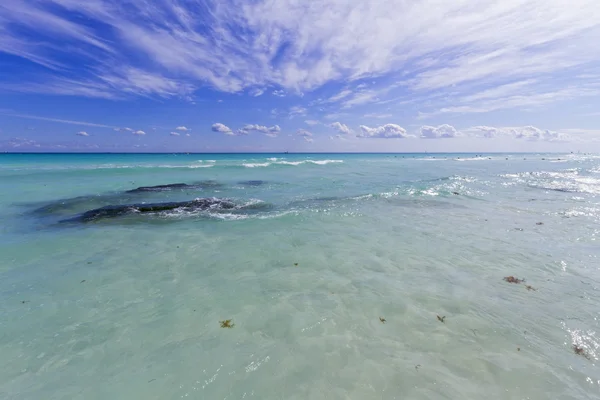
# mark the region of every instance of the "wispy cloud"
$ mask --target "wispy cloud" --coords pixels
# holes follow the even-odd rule
[[[159,96],[187,96],[198,87],[206,85],[223,92],[238,92],[249,88],[279,87],[272,95],[307,92],[331,82],[351,82],[360,79],[395,75],[412,92],[444,90],[467,84],[498,86],[510,80],[515,82],[533,79],[551,83],[561,73],[597,63],[596,48],[600,32],[600,10],[596,0],[574,0],[568,4],[561,0],[508,0],[500,3],[490,0],[476,2],[465,8],[463,3],[432,0],[375,2],[315,0],[308,5],[294,0],[267,1],[211,0],[200,3],[165,0],[158,2],[123,2],[119,0],[56,0],[40,2],[9,1],[1,3],[0,50],[44,67],[52,79],[19,85],[5,81],[4,87],[24,91],[115,98],[128,95]],[[376,92],[345,89],[329,99],[350,108],[381,98]],[[573,82],[557,81],[546,92],[562,90]],[[262,89],[254,89],[250,94],[257,95]],[[590,79],[585,72],[579,79]],[[56,45],[57,39],[68,45]]]
[[[304,137],[312,137],[313,135],[312,133],[304,129],[298,129],[296,133],[298,135]]]
[[[184,126],[179,126],[175,128],[175,130],[185,132],[191,131],[192,130]]]
[[[392,117],[393,115],[389,113],[367,113],[369,114],[364,114],[363,118],[374,118],[383,119]]]
[[[300,106],[294,106],[290,108],[288,113],[291,119],[292,118],[296,116],[305,116],[308,110],[304,107]]]
[[[180,133],[178,132],[170,132],[170,135],[173,136],[180,136]]]
[[[113,126],[107,125],[81,121],[68,120],[30,115],[23,114],[7,113],[0,112],[0,116],[1,115],[12,117],[28,119],[46,121],[60,123],[76,125],[95,127],[108,128],[116,128]]]
[[[87,132],[83,131],[79,131],[81,132],[77,132],[76,135],[81,136],[87,137],[90,136]]]
[[[352,133],[352,130],[346,125],[339,122],[335,122],[329,125],[329,126],[334,129],[339,133],[348,135]]]
[[[135,135],[140,136],[146,135],[146,132],[142,130],[138,130],[132,133]]]

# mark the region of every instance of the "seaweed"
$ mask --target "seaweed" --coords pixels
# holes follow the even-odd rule
[[[232,328],[236,325],[234,324],[233,324],[231,319],[226,319],[228,320],[220,321],[219,321],[221,328]]]
[[[440,322],[445,323],[445,320],[446,316],[441,316],[441,317],[438,315],[437,314],[437,318]]]
[[[530,285],[527,285],[525,286],[527,290],[531,291],[535,291],[538,289],[536,289]]]
[[[535,224],[539,226],[545,224],[542,222],[538,222]]]
[[[513,276],[508,276],[503,278],[506,282],[515,284],[519,284],[525,281],[524,279],[520,279],[516,278]]]
[[[379,317],[379,321],[380,319],[381,323],[385,323],[386,321],[386,319],[382,317]]]
[[[299,264],[298,263],[294,263],[294,266],[298,266]]]
[[[572,347],[575,354],[580,355],[589,360],[590,360],[590,356],[587,353],[584,348],[576,344],[573,344],[573,347]]]

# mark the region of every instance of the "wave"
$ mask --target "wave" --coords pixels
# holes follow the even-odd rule
[[[504,174],[500,177],[511,180],[505,185],[515,185],[520,184],[525,185],[531,188],[554,191],[558,192],[575,193],[600,194],[600,178],[587,175],[582,175],[583,170],[576,168],[572,168],[560,171],[542,171],[526,172],[514,174]],[[593,170],[588,172],[594,172]]]
[[[281,165],[298,166],[304,164],[326,165],[333,163],[343,163],[343,160],[303,160],[301,161],[273,161],[261,163],[246,163],[242,164],[243,167],[250,168],[264,167],[268,167],[272,165]]]

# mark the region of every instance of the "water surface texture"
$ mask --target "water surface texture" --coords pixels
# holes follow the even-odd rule
[[[600,240],[600,157],[580,154],[260,155],[5,155],[0,155],[0,399],[418,399],[590,399],[600,397]],[[516,285],[503,280],[506,275],[526,280]],[[232,328],[222,328],[219,322],[231,319]]]

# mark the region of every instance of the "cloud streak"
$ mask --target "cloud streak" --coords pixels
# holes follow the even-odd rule
[[[248,91],[250,95],[259,95],[269,86],[274,96],[311,91],[332,82],[347,82],[391,76],[402,86],[415,93],[463,87],[467,85],[491,86],[514,85],[503,88],[510,94],[520,89],[519,84],[533,79],[552,84],[543,92],[534,92],[529,96],[565,91],[573,82],[553,79],[565,72],[598,63],[595,50],[600,34],[600,10],[596,0],[574,0],[567,5],[563,0],[536,0],[478,1],[465,8],[463,2],[441,2],[434,0],[378,2],[315,0],[308,5],[294,0],[258,0],[251,2],[239,0],[208,0],[202,3],[165,0],[157,2],[124,2],[117,0],[51,0],[35,2],[8,0],[0,4],[0,51],[29,61],[47,71],[47,80],[19,85],[5,81],[0,86],[10,90],[108,98],[136,96],[187,97],[202,85],[228,93]],[[350,108],[381,100],[386,91],[346,88],[330,96],[327,101]],[[479,98],[492,99],[503,94],[481,92]],[[63,41],[67,46],[56,46],[56,39]],[[582,82],[591,79],[582,73]]]
[[[0,112],[0,115],[11,117],[28,119],[44,121],[75,125],[94,127],[106,128],[119,129],[109,125],[80,121],[69,120],[53,118],[22,114],[8,113],[4,113]]]

